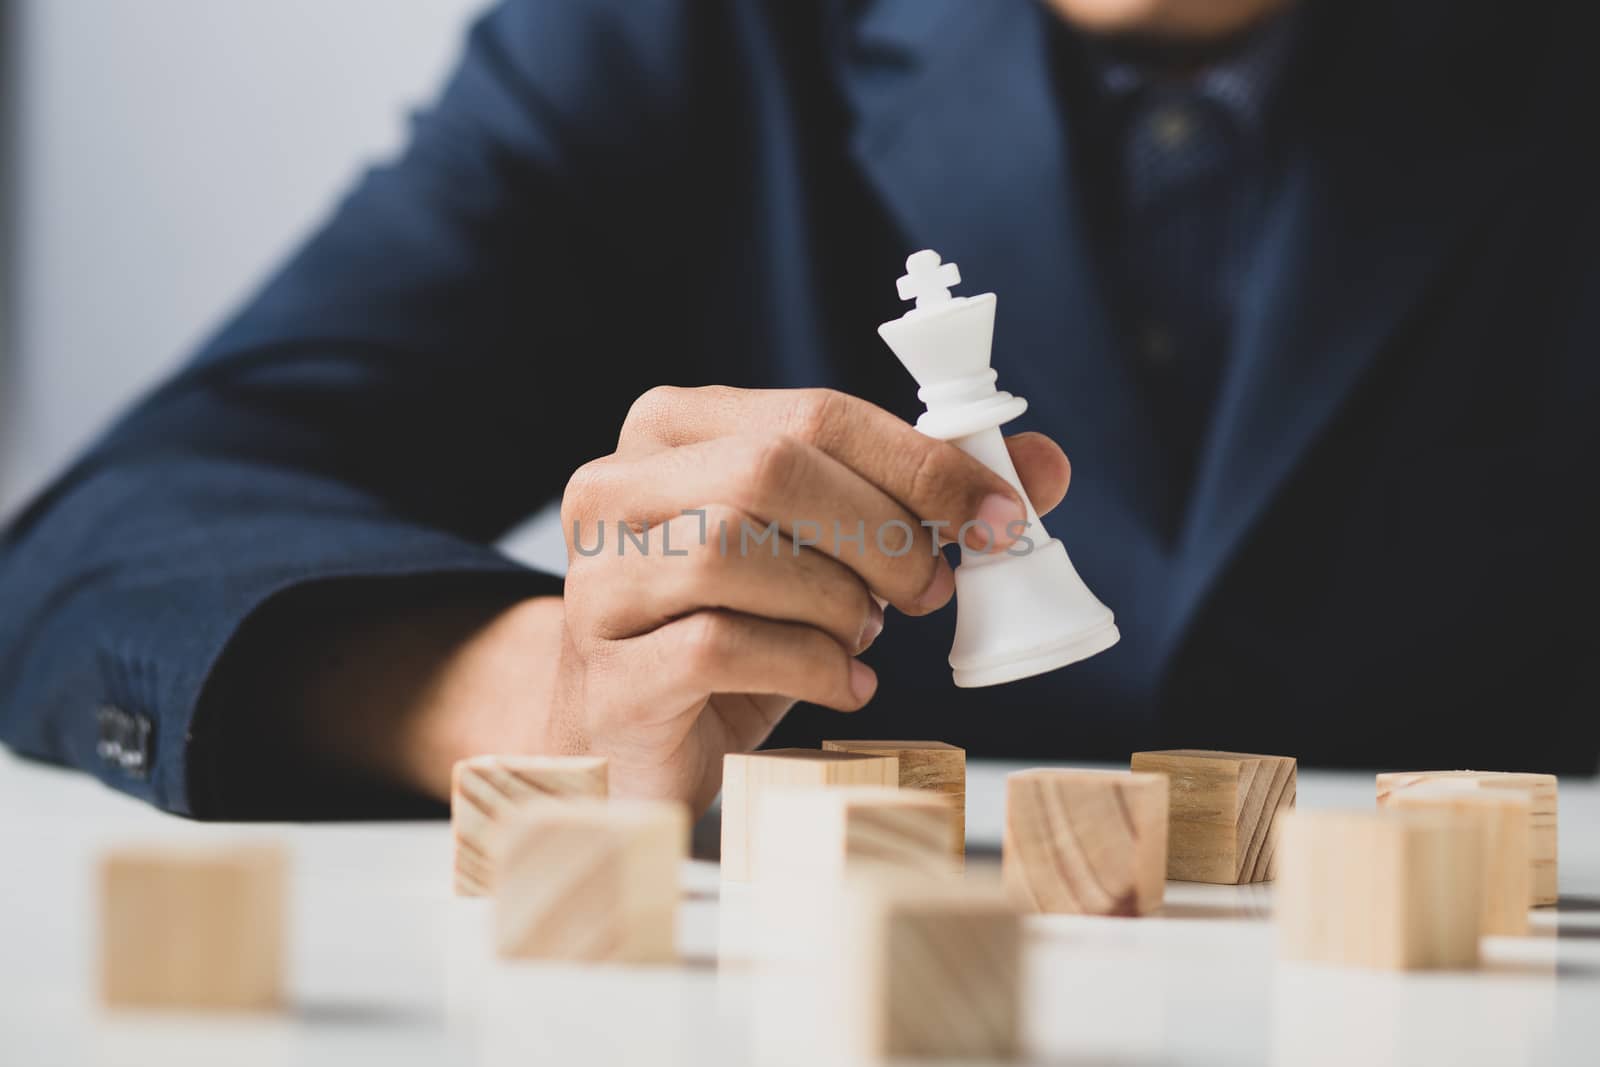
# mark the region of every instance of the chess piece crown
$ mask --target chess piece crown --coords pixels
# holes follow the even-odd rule
[[[1023,499],[1027,518],[1026,539],[1001,552],[980,552],[961,545],[962,562],[956,569],[957,627],[950,660],[956,685],[966,687],[1000,684],[1057,669],[1104,651],[1120,639],[1112,612],[1093,595],[1078,574],[1061,542],[1047,534],[1019,479],[998,427],[1026,411],[1026,400],[999,389],[991,361],[996,295],[952,296],[949,289],[961,282],[958,267],[930,249],[909,255],[897,288],[902,299],[916,302],[903,316],[879,326],[879,334],[920,385],[918,396],[927,409],[915,424],[920,432],[954,444],[1005,478]]]

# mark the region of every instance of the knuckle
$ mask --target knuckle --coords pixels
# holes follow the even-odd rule
[[[708,406],[726,407],[739,406],[745,399],[750,391],[736,387],[718,384],[711,384],[679,389],[677,394],[688,394],[704,400]]]
[[[719,548],[715,524],[707,532],[706,545],[690,543],[688,547],[689,556],[670,562],[685,564],[680,571],[678,580],[687,591],[714,591],[726,577],[726,562]]]
[[[682,646],[679,664],[681,669],[691,675],[703,674],[712,670],[725,661],[732,647],[734,623],[727,615],[716,611],[700,611],[684,620],[681,635]]]
[[[635,607],[640,589],[636,576],[626,572],[626,562],[613,557],[589,561],[588,568],[570,568],[562,601],[571,603],[569,627],[579,640],[597,643],[625,643],[641,635],[651,617]]]
[[[783,495],[799,478],[807,460],[807,448],[801,441],[788,434],[778,434],[759,441],[752,450],[745,478],[746,487],[760,499]]]
[[[745,512],[733,506],[722,504],[713,504],[701,508],[705,513],[706,534],[708,543],[714,541],[718,530],[725,527],[730,530],[737,530],[739,523],[749,517]]]
[[[834,440],[846,419],[851,397],[836,390],[828,389],[806,389],[798,390],[785,425],[788,431],[801,440],[822,447]]]
[[[911,595],[918,595],[933,582],[939,559],[932,551],[924,551],[918,546],[897,561],[902,565],[905,584]]]
[[[861,621],[863,625],[871,616],[877,605],[870,590],[863,584],[858,582],[853,607],[853,617]]]
[[[679,406],[684,389],[675,386],[659,385],[649,389],[634,400],[625,417],[619,441],[638,436],[654,436],[673,410]]]
[[[819,695],[832,704],[850,705],[856,703],[849,684],[849,666],[850,654],[836,641],[824,634],[818,633],[808,639],[807,659],[811,666],[807,674],[819,691]]]
[[[606,457],[586,463],[576,469],[569,478],[563,491],[560,511],[563,524],[570,539],[572,523],[576,520],[583,520],[591,517],[602,486],[609,476],[609,468]]]
[[[732,578],[729,545],[737,546],[742,524],[749,517],[739,509],[721,505],[707,505],[696,510],[704,512],[703,520],[698,514],[679,521],[683,523],[681,535],[675,532],[673,544],[682,546],[688,553],[687,557],[671,561],[682,566],[676,569],[679,593],[692,598],[718,590],[722,584]]]
[[[873,603],[869,589],[864,582],[852,576],[838,583],[839,590],[833,599],[842,617],[857,624],[864,622],[871,612]]]
[[[568,542],[568,556],[567,573],[564,581],[562,598],[570,617],[583,611],[591,591],[603,583],[608,569],[597,558],[577,553],[572,550],[572,532],[570,528],[565,532]]]
[[[563,611],[565,627],[576,648],[587,658],[594,650],[621,635],[615,622],[614,607],[618,601],[614,587],[617,579],[615,559],[575,557],[570,559],[563,591]]]

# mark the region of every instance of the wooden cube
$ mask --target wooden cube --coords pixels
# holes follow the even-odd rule
[[[1532,886],[1531,905],[1536,906],[1554,905],[1558,900],[1558,778],[1551,774],[1461,770],[1383,773],[1377,776],[1377,802],[1380,807],[1387,805],[1391,797],[1405,790],[1429,783],[1448,781],[1457,784],[1471,783],[1478,788],[1524,790],[1531,795],[1530,833]]]
[[[688,855],[689,817],[686,806],[673,802],[573,799],[560,803],[526,805],[509,824],[501,843],[499,876],[494,895],[495,944],[499,955],[506,958],[629,963],[669,962],[675,958],[680,869]]]
[[[876,755],[894,755],[899,761],[899,786],[903,789],[924,790],[947,797],[950,804],[950,815],[954,828],[954,844],[957,854],[965,854],[966,753],[964,749],[942,742],[928,741],[834,740],[823,742],[823,750]]]
[[[990,1060],[1012,1058],[1020,1052],[1023,982],[1021,920],[999,884],[966,879],[917,881],[901,878],[860,883],[851,895],[843,930],[837,1023],[846,1046],[842,1051],[851,1062],[889,1058]]]
[[[752,845],[752,874],[755,881],[776,881],[798,886],[839,881],[848,873],[882,869],[936,876],[951,873],[956,869],[952,846],[953,828],[946,799],[936,794],[881,786],[843,786],[829,789],[773,787],[764,792]]]
[[[763,791],[772,787],[783,786],[818,788],[845,785],[897,786],[899,774],[897,757],[801,749],[777,749],[746,754],[730,753],[724,759],[721,816],[721,872],[724,880],[749,881],[751,862],[751,836]]]
[[[1441,810],[1473,818],[1482,837],[1484,895],[1480,929],[1486,935],[1522,936],[1528,933],[1532,875],[1531,858],[1531,795],[1527,790],[1477,788],[1472,783],[1445,780],[1401,790],[1390,797],[1387,806],[1394,809]]]
[[[1161,773],[1169,777],[1170,801],[1167,878],[1175,880],[1227,884],[1268,881],[1274,876],[1277,817],[1294,807],[1296,795],[1296,762],[1293,758],[1199,750],[1171,750],[1135,753],[1130,764],[1134,771]]]
[[[191,849],[128,847],[109,852],[100,863],[101,949],[101,990],[103,1002],[111,1007],[242,1010],[276,1008],[283,999],[286,924],[287,854],[281,847],[255,844],[221,848]]]
[[[1142,915],[1159,907],[1163,899],[1167,861],[1169,786],[1166,775],[1138,772],[1042,769],[1016,772],[1008,776],[1002,862],[1005,883],[1016,906],[1030,911],[1113,915]]]
[[[1285,959],[1392,970],[1474,967],[1478,961],[1483,889],[1482,835],[1474,819],[1449,812],[1384,810],[1376,812],[1299,811],[1285,816],[1276,902],[1281,954]]]
[[[561,757],[514,755],[482,755],[458,761],[453,765],[451,811],[453,846],[454,891],[461,896],[487,896],[494,892],[498,841],[510,819],[526,804],[550,799],[595,798],[608,795],[608,766],[605,757]]]

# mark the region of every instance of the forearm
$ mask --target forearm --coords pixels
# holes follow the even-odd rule
[[[282,678],[334,650],[339,630],[318,611],[292,612],[293,604],[337,590],[394,591],[394,596],[451,591],[510,600],[557,592],[560,581],[525,570],[486,546],[399,518],[372,505],[363,495],[312,476],[236,461],[176,455],[141,460],[135,455],[70,476],[5,533],[0,553],[0,737],[18,751],[82,768],[109,784],[172,811],[208,818],[274,818],[393,813],[397,807],[355,796],[353,784],[309,781],[308,770],[292,759],[299,700],[266,692],[290,690]],[[141,730],[119,738],[126,752],[109,752],[101,719],[107,714]],[[278,625],[282,641],[252,639],[266,624]],[[232,669],[247,658],[263,665],[252,673]],[[298,628],[327,635],[319,641],[299,636]],[[296,655],[271,653],[294,645]]]

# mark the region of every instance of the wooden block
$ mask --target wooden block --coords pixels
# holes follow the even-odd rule
[[[1293,758],[1199,750],[1170,750],[1135,753],[1131,761],[1132,771],[1161,773],[1169,777],[1170,799],[1167,878],[1177,880],[1225,884],[1260,882],[1274,878],[1277,817],[1294,807],[1296,795],[1296,762]]]
[[[686,806],[673,802],[573,799],[560,803],[527,805],[508,825],[501,843],[499,877],[495,892],[495,941],[498,954],[506,958],[635,963],[666,962],[675,959],[680,867],[687,858],[690,820]]]
[[[527,803],[543,800],[606,797],[608,790],[607,760],[603,757],[562,757],[511,755],[482,755],[458,761],[453,765],[451,807],[455,893],[467,896],[485,896],[494,893],[497,842],[509,820]]]
[[[777,749],[746,754],[730,753],[724,759],[721,817],[721,874],[725,880],[746,881],[750,878],[751,834],[762,791],[775,786],[821,787],[848,785],[897,786],[899,774],[897,757],[799,749]]]
[[[1552,774],[1477,771],[1465,770],[1385,773],[1377,775],[1377,802],[1380,807],[1386,805],[1391,797],[1402,791],[1429,782],[1449,781],[1457,784],[1474,783],[1477,788],[1527,790],[1532,796],[1531,833],[1532,906],[1556,905],[1558,898],[1558,778]]]
[[[1012,1058],[1020,1052],[1023,982],[1021,921],[1000,883],[961,879],[918,881],[899,879],[866,881],[852,893],[843,928],[838,1022],[850,1062],[888,1058],[989,1060]]]
[[[1421,784],[1392,794],[1387,806],[1394,809],[1443,810],[1473,819],[1482,837],[1484,895],[1480,931],[1487,935],[1522,936],[1528,933],[1532,875],[1531,854],[1531,794],[1526,790],[1477,788],[1470,784],[1461,789],[1459,780]]]
[[[763,794],[752,845],[752,880],[785,883],[802,888],[819,882],[837,882],[847,874],[882,869],[936,876],[954,872],[953,831],[947,799],[936,794],[881,786],[843,786],[829,789],[772,787]]]
[[[1285,816],[1276,902],[1281,955],[1286,959],[1393,970],[1465,968],[1477,965],[1483,890],[1482,836],[1474,819],[1446,811],[1385,811],[1374,812],[1300,811]]]
[[[282,1003],[286,933],[287,853],[273,845],[241,845],[233,847],[186,850],[145,847],[120,848],[107,854],[100,863],[101,947],[101,992],[104,1003],[112,1007],[241,1010],[267,1010]]]
[[[1167,861],[1169,786],[1166,775],[1115,771],[1039,769],[1016,772],[1008,776],[1002,862],[1005,883],[1016,905],[1030,911],[1139,916],[1161,906]]]
[[[823,750],[875,755],[894,755],[899,761],[899,786],[903,789],[925,790],[948,797],[951,807],[951,817],[955,830],[955,847],[958,854],[965,853],[965,818],[966,754],[964,749],[943,742],[929,741],[836,740],[823,742]]]

